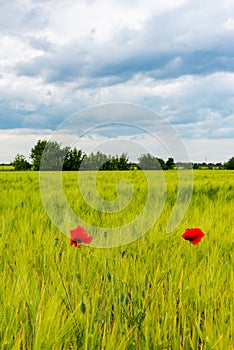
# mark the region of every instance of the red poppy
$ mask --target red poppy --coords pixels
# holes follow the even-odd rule
[[[189,240],[193,245],[198,244],[205,235],[202,231],[201,229],[197,228],[187,228],[183,234],[182,237],[183,238],[186,240]]]
[[[81,248],[81,245],[78,243],[90,244],[92,240],[93,237],[88,235],[87,231],[82,227],[81,226],[77,226],[74,230],[70,230],[71,238],[70,243],[71,247],[73,245],[78,248]]]

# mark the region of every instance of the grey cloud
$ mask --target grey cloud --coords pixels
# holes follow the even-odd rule
[[[27,27],[31,27],[39,29],[41,28],[42,29],[48,24],[49,20],[50,14],[45,8],[37,6],[31,9],[24,14],[21,21],[22,25]]]
[[[54,101],[52,92],[50,106],[39,104],[36,109],[35,114],[25,116],[24,112],[11,110],[9,106],[2,106],[2,110],[7,112],[10,119],[5,121],[5,125],[15,125],[20,126],[24,123],[36,126],[36,116],[44,115],[45,119],[40,121],[40,125],[53,128],[66,116],[87,105],[119,99],[135,102],[157,109],[166,104],[170,107],[163,114],[168,117],[177,125],[201,121],[209,114],[207,110],[211,108],[220,114],[220,119],[227,117],[233,112],[233,90],[217,86],[221,81],[224,87],[227,82],[218,77],[210,81],[182,86],[179,92],[175,89],[173,93],[164,95],[159,92],[150,95],[150,86],[146,79],[150,78],[154,86],[162,84],[177,84],[177,79],[189,75],[194,76],[197,80],[217,72],[234,72],[234,39],[233,32],[227,31],[223,25],[232,14],[223,9],[221,3],[215,2],[195,2],[188,1],[184,6],[153,17],[139,30],[133,30],[126,26],[114,34],[109,41],[99,42],[95,41],[95,28],[91,28],[88,36],[82,38],[77,35],[77,40],[64,44],[54,44],[48,39],[43,31],[43,27],[49,23],[49,14],[41,6],[44,1],[37,1],[37,5],[22,10],[18,8],[12,9],[13,15],[7,12],[7,5],[0,17],[6,15],[4,24],[7,29],[9,19],[13,28],[21,28],[24,39],[32,48],[40,50],[44,53],[40,56],[16,63],[15,70],[19,76],[40,77],[44,84],[50,84],[58,88],[72,82],[72,87],[66,91],[70,96],[70,106],[64,105],[62,97],[59,105]],[[139,90],[145,84],[146,90],[142,89],[141,95],[134,96],[134,83],[139,83]],[[41,29],[41,35],[34,36],[28,29],[33,28]],[[102,87],[107,93],[107,97],[102,96]],[[151,120],[144,119],[144,123],[150,125]],[[234,120],[230,119],[228,124],[232,125]],[[139,74],[139,80],[134,79]],[[98,121],[98,116],[92,118]]]
[[[208,139],[233,139],[234,129],[234,115],[230,115],[226,117],[221,116],[217,118],[206,120],[201,120],[199,124],[195,121],[191,122],[187,124],[180,124],[176,125],[177,130],[182,134],[184,138],[200,138],[202,137]]]
[[[191,28],[199,14],[194,14],[195,18],[191,20],[192,24],[188,25],[189,13],[185,13],[182,17],[179,9],[175,9],[168,14],[153,18],[140,33],[128,28],[123,28],[114,36],[110,42],[100,44],[94,41],[92,33],[84,39],[60,46],[51,43],[47,40],[30,38],[30,44],[35,48],[44,49],[44,56],[38,57],[28,62],[22,62],[17,65],[18,74],[29,75],[42,75],[46,81],[52,82],[67,81],[75,81],[81,77],[92,78],[92,84],[96,78],[111,77],[121,76],[122,81],[131,79],[137,73],[142,72],[157,79],[175,78],[186,74],[205,75],[218,71],[234,72],[234,37],[220,28],[220,34],[216,35],[215,22],[213,25],[214,33],[210,27],[203,39],[202,28]]]
[[[79,77],[89,75],[89,72],[87,68],[86,57],[88,53],[86,48],[82,47],[76,43],[69,45],[59,47],[58,45],[53,44],[46,40],[33,40],[31,37],[30,41],[31,47],[38,48],[44,50],[43,54],[34,58],[29,61],[18,62],[15,68],[19,76],[20,75],[36,76],[41,75],[45,82],[74,81]]]

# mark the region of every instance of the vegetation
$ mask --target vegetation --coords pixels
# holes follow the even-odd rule
[[[224,164],[225,169],[234,170],[234,157],[230,158],[232,159],[228,159],[230,160]]]
[[[107,155],[100,152],[95,153],[97,154],[91,153],[89,156],[85,155],[82,163],[81,166],[80,170],[128,170],[131,168],[131,164],[128,162],[128,158],[127,154],[123,153],[119,156],[107,156]]]
[[[14,170],[28,170],[32,168],[32,170],[62,170],[67,171],[90,170],[130,170],[134,169],[153,170],[170,170],[175,168],[192,169],[225,169],[234,170],[234,157],[224,164],[220,163],[185,163],[179,162],[175,163],[174,159],[170,157],[165,161],[162,159],[154,156],[149,153],[140,155],[137,163],[130,162],[127,153],[123,153],[119,156],[111,156],[98,152],[87,155],[81,150],[69,147],[62,147],[57,141],[38,140],[35,146],[31,149],[30,156],[32,164],[28,163],[24,155],[17,154],[12,163]]]
[[[13,162],[12,163],[12,164],[14,168],[14,170],[20,171],[21,170],[27,170],[31,169],[31,165],[26,159],[24,155],[17,154]]]
[[[14,170],[14,166],[11,164],[0,164],[0,171],[10,171]]]
[[[48,143],[48,141],[44,140],[38,140],[37,144],[33,147],[30,154],[30,158],[32,159],[32,164],[33,170],[39,170],[40,168],[41,159],[45,148]],[[52,142],[50,142],[51,146],[55,146],[57,150],[59,149],[60,151],[60,145],[56,143]]]
[[[157,170],[161,169],[165,170],[166,169],[166,165],[164,161],[160,158],[153,156],[149,153],[145,154],[143,154],[143,155],[139,157],[139,166],[141,169],[152,170]]]
[[[63,170],[68,171],[76,171],[80,169],[80,166],[82,161],[84,157],[84,155],[82,151],[75,148],[73,149],[69,149],[67,150],[63,164]]]
[[[194,174],[194,191],[188,212],[182,221],[172,233],[166,234],[165,229],[177,195],[177,176],[175,171],[165,172],[167,184],[167,198],[162,214],[151,230],[140,239],[128,245],[110,249],[100,249],[84,246],[80,249],[69,246],[69,238],[60,233],[52,224],[44,209],[40,195],[38,172],[0,172],[1,205],[0,218],[0,262],[1,274],[0,295],[0,348],[7,350],[32,349],[36,350],[47,349],[79,349],[90,350],[103,349],[110,350],[127,349],[201,349],[230,350],[234,348],[233,327],[233,309],[234,291],[233,258],[234,244],[233,207],[234,201],[233,180],[234,172],[228,170],[215,172],[197,170]],[[134,184],[134,193],[130,210],[125,211],[125,220],[128,221],[141,212],[147,188],[141,171],[115,172],[98,172],[97,184],[100,194],[110,201],[115,199],[115,184],[121,177],[126,178]],[[94,210],[82,201],[77,184],[77,172],[64,172],[63,176],[64,190],[71,206],[76,213],[82,213],[82,218],[88,222],[93,220]],[[206,235],[199,244],[194,246],[180,237],[186,229],[192,227],[200,227]],[[122,225],[123,212],[115,213],[115,223],[112,214],[95,212],[95,224],[111,223]]]

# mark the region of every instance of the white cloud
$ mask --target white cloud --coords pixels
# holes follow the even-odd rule
[[[234,18],[230,17],[228,19],[224,24],[224,28],[231,31],[234,31]]]
[[[44,34],[52,41],[60,44],[70,42],[85,37],[91,36],[96,45],[97,44],[109,41],[123,28],[127,28],[134,31],[141,31],[147,21],[154,16],[159,15],[169,10],[182,6],[187,0],[161,0],[156,2],[151,0],[130,2],[109,0],[91,1],[83,1],[78,2],[72,1],[51,1],[46,5],[49,16],[49,23]]]
[[[215,163],[220,162],[222,163],[228,161],[233,155],[233,140],[229,138],[215,139],[198,138],[196,139],[186,139],[186,146],[193,162],[213,162]]]
[[[24,129],[3,129],[5,130],[0,129],[0,139],[1,161],[3,163],[9,163],[13,160],[17,153],[25,155],[29,161],[29,154],[34,144],[36,144],[37,140],[42,139],[50,139],[51,131],[46,130]]]

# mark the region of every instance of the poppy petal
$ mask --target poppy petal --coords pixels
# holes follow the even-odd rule
[[[82,227],[81,226],[77,226],[75,229],[71,230],[70,229],[71,239],[72,241],[76,243],[73,243],[75,246],[80,247],[78,243],[82,243],[89,244],[91,243],[93,237],[92,236],[88,236],[88,232]]]
[[[90,244],[92,241],[93,237],[91,236],[89,236],[83,239],[83,243],[88,244]]]
[[[201,229],[197,228],[187,228],[183,234],[182,237],[183,238],[186,240],[188,240],[192,243],[190,244],[198,244],[205,235],[202,231]]]
[[[77,226],[74,230],[70,230],[71,238],[73,239],[77,239],[82,240],[85,236],[86,238],[88,234],[83,227],[79,226]]]

